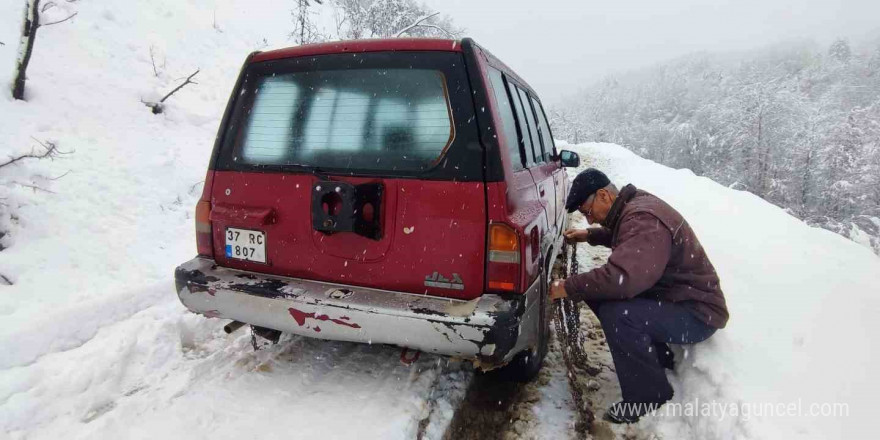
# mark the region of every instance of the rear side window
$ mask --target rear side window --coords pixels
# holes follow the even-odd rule
[[[526,121],[526,117],[519,96],[518,89],[514,84],[507,82],[509,89],[511,100],[516,111],[519,131],[520,133],[520,143],[522,144],[526,159],[526,166],[530,167],[536,164],[532,146],[532,141]]]
[[[549,161],[555,150],[551,132],[545,114],[541,105],[538,101],[532,98],[532,103],[538,119],[538,124],[540,135],[543,141],[545,160]]]
[[[536,122],[531,108],[529,95],[521,89],[518,89],[526,115],[528,126],[532,141],[532,146],[536,163],[544,162],[544,158],[542,150],[540,138],[538,135]]]
[[[502,131],[507,142],[507,148],[511,163],[514,171],[519,171],[524,169],[516,127],[516,123],[508,95],[506,91],[503,77],[501,72],[491,67],[489,75],[502,124]]]
[[[439,158],[453,138],[451,117],[442,74],[438,71],[414,69],[360,69],[356,70],[299,72],[261,78],[241,142],[240,159],[249,164],[294,164],[336,168],[348,167],[355,160],[359,168],[383,169],[391,161],[401,168],[423,168]]]

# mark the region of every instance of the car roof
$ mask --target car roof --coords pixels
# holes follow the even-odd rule
[[[257,62],[287,58],[328,54],[389,51],[447,51],[462,52],[460,40],[423,38],[388,38],[386,39],[373,39],[338,41],[323,43],[303,45],[257,53],[252,57],[251,62]]]

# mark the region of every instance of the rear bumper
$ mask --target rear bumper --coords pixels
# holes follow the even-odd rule
[[[537,343],[538,295],[539,289],[536,281],[524,295],[504,297],[489,294],[467,301],[283,277],[229,269],[217,266],[213,260],[198,257],[179,266],[175,272],[176,287],[181,302],[191,311],[210,317],[224,318],[314,338],[358,342],[391,344],[429,352],[471,359],[487,369],[506,363],[517,353]]]

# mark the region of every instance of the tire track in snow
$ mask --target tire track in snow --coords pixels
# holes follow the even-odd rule
[[[173,284],[165,283],[156,283],[146,287],[132,290],[107,297],[84,302],[58,311],[51,311],[45,314],[39,319],[30,320],[25,326],[5,329],[0,336],[0,346],[8,348],[0,360],[0,369],[24,366],[34,363],[41,357],[50,354],[76,349],[91,340],[101,328],[113,325],[129,318],[139,312],[162,302],[170,302],[174,292]]]
[[[443,438],[447,440],[470,440],[487,439],[492,440],[515,439],[530,431],[537,422],[531,409],[539,399],[538,388],[534,383],[525,384],[501,380],[494,375],[481,373],[476,375],[467,391],[464,401],[458,408]],[[542,370],[539,380],[548,375]]]

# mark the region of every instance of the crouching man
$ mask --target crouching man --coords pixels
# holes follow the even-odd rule
[[[606,265],[554,283],[550,293],[551,299],[566,298],[586,302],[601,322],[616,369],[623,399],[606,410],[604,418],[615,423],[632,423],[673,397],[673,390],[666,377],[663,367],[672,369],[672,354],[666,343],[691,344],[703,341],[727,324],[728,312],[716,272],[693,230],[677,211],[657,197],[630,184],[618,191],[605,174],[594,168],[580,173],[573,182],[566,204],[567,212],[580,211],[590,224],[599,223],[601,227],[565,231],[568,241],[612,248],[612,252]]]

